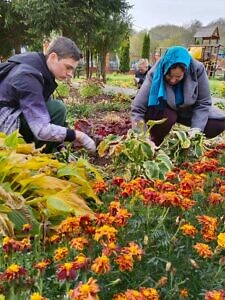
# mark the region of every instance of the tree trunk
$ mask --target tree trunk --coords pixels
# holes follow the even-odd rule
[[[86,49],[86,78],[89,79],[90,73],[89,63],[90,61],[90,50],[88,49]]]
[[[107,53],[105,50],[101,55],[101,75],[104,83],[106,83],[106,57]]]

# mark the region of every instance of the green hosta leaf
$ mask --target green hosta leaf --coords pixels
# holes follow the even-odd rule
[[[168,156],[163,152],[162,151],[157,155],[156,160],[156,161],[160,163],[161,166],[163,164],[167,170],[167,171],[171,170],[173,166],[172,162],[169,157],[170,156]]]
[[[159,178],[160,170],[158,164],[154,161],[146,161],[145,163],[144,161],[143,167],[145,171],[145,173],[147,177],[147,178],[151,179],[155,178]]]
[[[32,208],[27,206],[26,209],[22,210],[14,210],[8,214],[10,220],[14,225],[16,230],[21,230],[24,224],[28,223],[31,224],[32,227],[31,234],[38,234],[39,232],[40,223],[37,220],[32,209]]]
[[[177,136],[180,142],[181,148],[186,149],[187,149],[191,146],[191,142],[189,138],[188,139],[187,135],[185,131],[176,131],[175,133]]]
[[[153,126],[161,124],[165,122],[166,120],[166,118],[164,118],[160,120],[150,120],[146,123],[148,127],[147,133],[148,131],[148,134],[151,130]]]

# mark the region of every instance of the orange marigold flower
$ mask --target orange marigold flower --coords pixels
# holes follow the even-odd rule
[[[16,241],[13,239],[7,236],[3,238],[2,245],[3,250],[7,253],[8,253],[15,248],[13,246],[17,245]],[[18,248],[19,250],[19,245]]]
[[[116,237],[117,229],[111,226],[105,225],[102,226],[97,229],[96,230],[94,235],[94,239],[97,241],[101,240],[100,239],[105,237],[109,241],[115,241]]]
[[[126,210],[128,209],[122,208],[120,209],[119,209],[114,217],[114,221],[112,222],[116,225],[119,225],[121,227],[125,226],[127,224],[127,220],[133,215]]]
[[[193,247],[201,257],[206,258],[211,258],[213,255],[213,253],[209,246],[205,244],[201,243],[196,243]]]
[[[205,295],[204,300],[224,300],[225,298],[225,290],[221,290],[217,291],[218,290],[211,290],[213,291],[208,291]]]
[[[77,274],[74,262],[67,262],[63,264],[59,264],[57,267],[56,275],[58,280],[71,280],[75,278]]]
[[[22,251],[26,250],[30,250],[32,246],[31,245],[30,238],[25,238],[21,240],[20,243],[20,250]]]
[[[215,230],[217,228],[218,224],[218,219],[216,217],[212,217],[204,215],[200,216],[196,216],[197,219],[199,223],[203,225],[205,229],[206,228],[211,229],[211,230]]]
[[[119,266],[119,270],[122,271],[122,272],[127,270],[128,271],[132,271],[133,267],[133,257],[130,253],[128,254],[124,253],[120,255],[115,259],[115,261]]]
[[[161,299],[159,297],[159,295],[156,289],[152,288],[148,288],[142,287],[139,289],[141,293],[142,293],[145,298],[143,299],[148,300],[157,300]]]
[[[23,224],[22,231],[26,233],[31,231],[32,226],[30,225],[32,224],[25,223],[27,224]]]
[[[107,225],[112,225],[114,221],[114,217],[112,216],[108,213],[95,213],[96,221],[95,219],[96,225],[100,226]]]
[[[141,260],[141,257],[144,252],[143,249],[142,249],[134,242],[130,242],[128,247],[124,247],[122,250],[122,253],[126,253],[131,254],[131,255],[136,257],[137,260]]]
[[[221,185],[219,191],[221,194],[225,195],[225,185]]]
[[[187,298],[188,296],[188,292],[187,288],[182,288],[184,289],[181,289],[179,293],[181,298]]]
[[[112,300],[127,300],[127,298],[125,294],[121,293],[114,295]]]
[[[34,268],[35,268],[41,271],[42,272],[46,269],[49,264],[50,266],[51,261],[48,259],[44,259],[46,260],[43,260],[34,264]]]
[[[209,160],[201,162],[197,162],[192,165],[192,167],[193,171],[199,174],[201,173],[210,172],[216,171],[216,170],[218,167],[219,162],[215,159],[209,159]]]
[[[32,294],[30,298],[30,300],[48,300],[48,298],[44,297],[40,294],[37,292],[36,292]]]
[[[145,299],[142,293],[136,290],[130,290],[128,289],[125,293],[126,299],[129,300],[145,300]]]
[[[171,181],[177,178],[177,173],[173,171],[170,171],[166,173],[166,180],[170,180]]]
[[[109,211],[110,215],[115,216],[120,208],[121,208],[121,205],[119,201],[111,201],[109,207]]]
[[[121,186],[121,185],[124,181],[124,179],[120,177],[115,177],[114,179],[113,177],[112,184],[113,185]]]
[[[203,237],[206,242],[211,242],[209,241],[215,240],[217,235],[216,236],[216,231],[213,229],[203,228],[201,231],[201,233]]]
[[[181,200],[179,196],[178,196],[176,192],[170,191],[168,192],[161,193],[159,197],[160,197],[159,203],[164,206],[180,206]]]
[[[217,228],[218,224],[218,219],[214,217],[210,217],[205,215],[201,216],[198,216],[196,217],[199,222],[199,223],[203,225],[203,230],[202,228],[201,233],[205,241],[209,241],[217,239],[216,238],[216,232],[215,232]]]
[[[100,256],[102,257],[97,257],[94,261],[91,267],[91,270],[96,273],[101,274],[106,273],[110,271],[110,263],[109,258],[105,255]]]
[[[77,250],[81,251],[85,248],[84,247],[88,245],[88,240],[84,237],[76,237],[78,238],[73,238],[70,243],[71,247],[76,249]]]
[[[204,157],[205,156],[209,158],[215,158],[219,155],[220,151],[217,149],[214,149],[210,150],[204,153]]]
[[[108,190],[108,188],[105,182],[103,181],[96,181],[93,185],[92,187],[97,194],[102,193]]]
[[[76,269],[87,268],[87,267],[89,263],[90,259],[86,257],[83,253],[81,253],[77,256],[76,257],[74,261],[74,264],[76,268]]]
[[[116,242],[110,242],[102,245],[104,245],[104,246],[102,250],[102,253],[107,256],[109,256],[113,254],[115,255],[120,251],[120,247],[119,246],[114,243]]]
[[[168,277],[164,276],[163,276],[157,281],[156,286],[158,287],[162,287],[166,285],[168,281]]]
[[[11,282],[12,280],[16,280],[23,276],[27,274],[27,271],[22,267],[16,264],[13,264],[9,266],[4,272],[0,274],[0,280],[8,280],[6,281]]]
[[[225,176],[225,167],[221,167],[220,168],[219,167],[217,171],[220,175]]]
[[[160,192],[154,190],[154,188],[150,187],[149,188],[145,188],[142,192],[143,198],[142,200],[145,205],[152,204],[157,204],[159,202],[160,198]]]
[[[164,182],[161,187],[161,191],[175,191],[177,189],[176,185],[173,184],[169,182]]]
[[[69,251],[67,247],[59,247],[59,248],[55,250],[54,255],[54,259],[55,261],[59,261],[63,259],[68,255]]]
[[[89,218],[91,217],[87,215],[83,216],[82,215],[79,219],[79,224],[81,232],[84,233],[91,235],[94,234],[95,230],[95,227],[93,225],[93,219]]]
[[[183,234],[186,235],[188,235],[192,237],[192,238],[196,235],[197,231],[197,230],[193,225],[189,224],[185,224],[181,226],[180,229],[181,229]]]
[[[221,194],[212,192],[212,194],[211,192],[208,198],[208,202],[213,205],[217,205],[223,202],[224,200],[224,198]]]
[[[221,233],[220,233],[217,238],[217,242],[218,244],[221,248],[225,248],[225,232]]]
[[[99,300],[99,298],[97,294],[100,290],[98,283],[97,285],[97,280],[96,280],[91,277],[88,281],[89,282],[85,283],[80,282],[77,287],[73,290],[69,290],[68,294],[71,299],[72,300],[84,300],[88,299],[93,300]]]
[[[180,205],[181,209],[185,210],[186,211],[190,209],[194,206],[195,206],[197,202],[188,198],[183,198],[185,199],[181,199]]]
[[[77,233],[79,232],[79,218],[77,217],[68,217],[66,220],[62,221],[60,225],[58,227],[58,232],[62,234]]]
[[[60,240],[60,236],[57,234],[53,235],[49,238],[50,243],[54,244],[59,242]]]

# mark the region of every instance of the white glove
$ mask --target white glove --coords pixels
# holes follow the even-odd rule
[[[190,139],[193,139],[196,135],[197,134],[201,132],[202,131],[198,128],[192,128],[188,131],[188,135]]]
[[[78,130],[75,130],[76,137],[76,141],[84,147],[87,151],[91,153],[95,153],[96,151],[96,145],[93,139],[92,139],[86,134]]]

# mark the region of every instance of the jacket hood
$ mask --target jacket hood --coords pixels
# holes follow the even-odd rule
[[[46,59],[43,53],[39,52],[26,52],[28,53],[19,54],[15,55],[8,59],[9,62],[13,62],[19,64],[26,64],[33,67],[35,69],[39,71],[42,75],[44,79],[44,94],[45,98],[48,98],[53,92],[56,89],[57,85],[55,78],[49,70],[47,66]]]
[[[13,56],[8,59],[9,62],[14,62],[20,64],[27,64],[33,67],[42,73],[44,79],[52,83],[52,81],[55,81],[55,79],[51,72],[49,70],[47,66],[45,57],[43,53],[39,52],[27,52],[29,53],[17,54]]]

